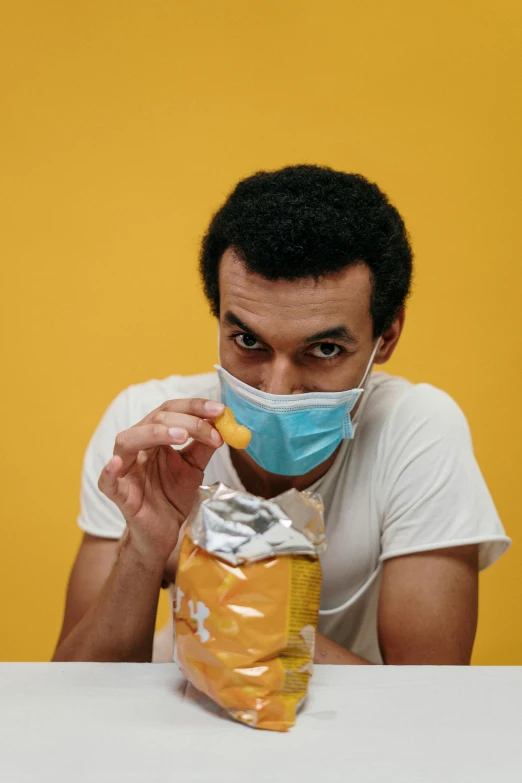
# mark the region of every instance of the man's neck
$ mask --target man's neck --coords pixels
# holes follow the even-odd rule
[[[230,449],[232,463],[243,485],[248,492],[266,498],[272,498],[292,488],[299,490],[305,490],[325,474],[334,462],[340,447],[340,445],[328,459],[313,470],[301,476],[284,476],[270,473],[264,470],[244,451]]]

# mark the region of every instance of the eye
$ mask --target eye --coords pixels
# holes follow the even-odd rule
[[[240,333],[233,336],[233,338],[237,345],[241,348],[249,350],[259,350],[263,347],[261,343],[252,336],[246,333]]]
[[[312,348],[310,352],[312,356],[316,358],[323,359],[329,359],[337,357],[344,350],[339,346],[332,343],[320,343]]]

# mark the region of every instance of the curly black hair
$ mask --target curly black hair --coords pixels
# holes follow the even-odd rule
[[[317,279],[363,261],[370,270],[372,282],[371,311],[375,338],[387,329],[404,306],[410,290],[412,273],[412,251],[404,222],[396,209],[378,187],[360,175],[347,173],[316,165],[297,165],[270,172],[261,171],[239,182],[212,220],[202,243],[200,258],[200,270],[205,293],[214,315],[219,317],[219,262],[226,249],[232,248],[248,269],[270,280],[312,277]]]

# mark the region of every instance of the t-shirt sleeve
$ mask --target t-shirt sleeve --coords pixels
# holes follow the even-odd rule
[[[84,458],[81,483],[80,512],[77,522],[80,528],[91,535],[104,538],[119,539],[125,530],[126,522],[118,507],[98,489],[98,481],[102,470],[112,456],[116,435],[131,426],[129,406],[129,390],[127,389],[118,395],[108,407],[97,427],[87,447]]]
[[[377,464],[383,467],[375,473],[382,523],[381,546],[381,560],[412,553],[476,543],[479,547],[479,566],[482,570],[494,562],[509,548],[510,540],[505,534],[493,501],[474,455],[470,431],[465,417],[458,405],[446,393],[426,384],[416,386],[397,404],[385,426],[378,448]]]

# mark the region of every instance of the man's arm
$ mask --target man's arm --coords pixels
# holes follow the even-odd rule
[[[69,578],[63,622],[55,653],[55,656],[63,642],[77,625],[97,598],[106,582],[117,559],[120,543],[119,539],[107,539],[93,536],[85,532],[80,546]]]
[[[321,634],[317,632],[314,659],[314,663],[318,664],[339,665],[370,665],[371,662],[355,654]]]
[[[105,539],[85,533],[81,544],[69,579],[63,623],[53,659],[58,661],[64,650],[63,643],[98,598],[118,558],[118,554],[122,544],[122,539]],[[172,662],[173,634],[172,616],[170,614],[168,623],[159,631],[155,633],[152,658],[153,662]],[[174,583],[179,544],[169,561],[164,576]]]
[[[134,662],[151,660],[156,611],[163,572],[161,564],[156,567],[144,562],[127,537],[119,541],[109,541],[86,535],[80,549],[70,578],[63,627],[53,659],[55,661],[127,661]]]
[[[113,454],[99,475],[98,490],[117,506],[125,522],[125,532],[120,542],[104,546],[91,537],[85,539],[71,577],[64,625],[54,657],[54,661],[151,661],[154,631],[160,588],[179,539],[180,529],[188,515],[209,460],[224,441],[209,421],[222,413],[224,406],[212,400],[184,398],[165,402],[139,422],[116,436]],[[180,450],[171,448],[186,445]]]
[[[469,665],[477,628],[478,606],[478,545],[469,545],[415,554],[388,560],[384,564],[378,615],[379,637],[384,663],[392,664]]]
[[[384,664],[392,665],[469,665],[477,626],[478,602],[478,545],[469,545],[391,558],[384,562],[378,613],[378,632]],[[315,663],[336,664],[365,664],[370,663],[319,634],[315,654]]]

